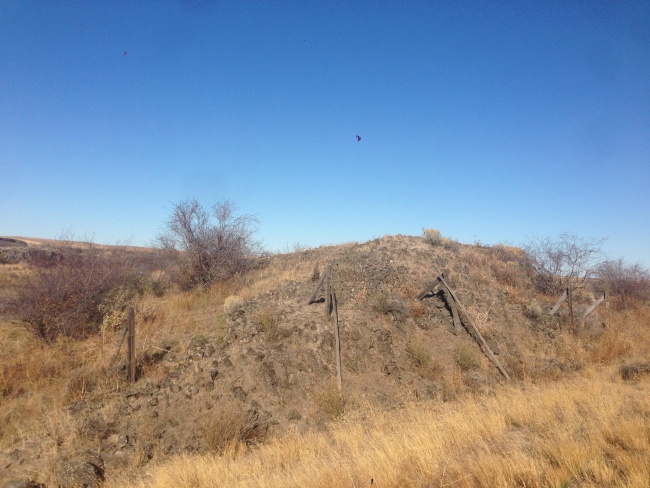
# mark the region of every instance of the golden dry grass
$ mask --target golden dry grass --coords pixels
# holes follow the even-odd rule
[[[628,384],[615,379],[614,369],[624,362],[641,361],[650,357],[648,306],[632,303],[624,310],[599,311],[608,325],[602,334],[558,332],[546,344],[558,361],[580,364],[555,384],[543,369],[548,358],[540,353],[538,344],[520,345],[521,372],[518,385],[494,389],[494,396],[472,397],[462,385],[462,368],[473,371],[484,360],[476,350],[456,350],[458,377],[441,376],[437,362],[425,348],[411,346],[408,352],[419,375],[442,380],[444,389],[455,392],[442,398],[462,398],[449,403],[421,403],[397,411],[381,412],[351,402],[344,404],[333,389],[314,398],[320,408],[337,421],[324,431],[314,431],[306,435],[290,434],[253,449],[235,441],[226,447],[224,456],[181,456],[151,468],[147,477],[133,478],[135,474],[109,472],[107,486],[170,487],[270,486],[365,487],[373,480],[377,487],[500,486],[650,486],[650,388],[647,378]],[[107,331],[106,335],[75,343],[62,341],[50,347],[38,342],[23,329],[0,320],[0,449],[8,449],[29,441],[41,441],[52,454],[68,446],[91,446],[93,439],[82,438],[79,421],[67,412],[70,404],[86,397],[119,391],[125,378],[108,368],[120,330]],[[303,282],[314,274],[314,260],[295,255],[270,257],[267,266],[208,289],[182,293],[171,290],[161,298],[149,292],[135,301],[138,324],[136,350],[139,355],[175,345],[182,351],[194,335],[219,336],[225,332],[223,305],[227,297],[238,294],[245,302],[294,281]],[[465,286],[484,298],[482,307],[467,306],[481,331],[489,338],[495,330],[493,302],[489,284],[497,280],[508,290],[507,297],[517,303],[531,297],[517,276],[513,277],[500,267],[500,257],[481,247],[463,251],[474,265]],[[274,308],[260,309],[253,318],[264,331],[273,326]],[[403,293],[409,304],[411,317],[425,312],[421,303],[411,299],[418,290]],[[28,271],[22,267],[4,266],[5,285]],[[144,365],[143,373],[149,380],[165,374],[162,368]],[[135,458],[130,465],[135,468],[142,464]],[[577,370],[581,377],[569,377]]]
[[[107,486],[142,487],[367,487],[373,478],[376,487],[509,487],[513,486],[542,487],[580,486],[645,487],[650,480],[650,385],[647,381],[634,384],[608,379],[608,373],[601,371],[596,379],[577,378],[553,384],[502,387],[490,397],[466,397],[455,403],[436,403],[412,405],[398,411],[378,412],[370,408],[358,410],[327,430],[306,435],[290,434],[253,450],[233,445],[224,456],[180,456],[152,469],[144,478],[130,482],[124,477],[109,478]]]

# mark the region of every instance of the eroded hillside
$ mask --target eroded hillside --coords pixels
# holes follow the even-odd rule
[[[642,328],[648,326],[648,307],[640,303],[620,311],[614,302],[600,307],[574,332],[569,332],[566,306],[553,318],[547,314],[558,298],[538,294],[531,285],[532,272],[521,250],[504,246],[485,247],[461,245],[450,241],[436,246],[419,237],[389,236],[369,242],[317,248],[264,258],[257,270],[205,291],[145,293],[135,301],[138,378],[134,384],[125,382],[123,351],[114,359],[122,324],[83,342],[62,341],[45,347],[14,324],[2,322],[2,394],[0,474],[3,480],[25,478],[47,483],[60,479],[61,467],[73,460],[83,460],[91,452],[102,459],[106,476],[140,469],[174,454],[220,452],[237,441],[253,444],[289,431],[307,433],[363,406],[386,410],[421,401],[453,401],[467,393],[489,393],[506,379],[485,355],[463,314],[460,334],[454,327],[448,299],[438,288],[418,299],[441,270],[487,343],[514,382],[550,381],[605,364],[634,363],[648,357],[650,346]],[[337,297],[341,344],[342,396],[338,394],[336,379],[335,338],[331,321],[326,320],[323,287],[311,304],[307,301],[328,264],[331,269],[330,282]],[[575,294],[576,317],[593,302],[599,288]]]

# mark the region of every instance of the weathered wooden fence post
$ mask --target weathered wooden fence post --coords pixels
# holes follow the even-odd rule
[[[568,293],[568,289],[567,287],[559,299],[549,313],[551,316],[555,314],[560,307],[562,303],[566,300]]]
[[[328,271],[328,275],[326,287],[326,291],[325,312],[325,320],[329,322],[332,312],[332,307],[333,305],[332,300],[332,289],[331,280],[329,276],[329,268]]]
[[[337,380],[339,395],[343,394],[342,393],[342,381],[341,364],[340,341],[339,328],[338,311],[337,300],[335,292],[332,293],[333,315],[334,330],[335,340],[336,362],[337,366]]]
[[[312,303],[315,298],[317,293],[325,280],[326,279],[328,279],[330,272],[330,265],[327,265],[317,284],[312,293],[308,299],[307,302],[308,305]]]
[[[569,309],[570,321],[571,331],[575,333],[576,331],[573,306],[572,287],[571,282],[569,282],[568,289],[568,295]]]
[[[438,276],[436,281],[428,284],[426,289],[418,296],[421,301],[433,288],[439,284],[442,286],[446,293],[448,293],[451,298],[450,302],[455,302],[455,304],[464,315],[476,338],[484,352],[487,356],[499,370],[506,379],[506,380],[510,381],[509,375],[500,363],[480,332],[478,328],[473,321],[469,313],[460,301],[453,290],[445,280],[442,272],[433,263],[432,265]]]
[[[127,380],[134,383],[136,375],[135,339],[135,321],[134,310],[132,306],[129,306],[127,310],[128,341],[127,374]]]

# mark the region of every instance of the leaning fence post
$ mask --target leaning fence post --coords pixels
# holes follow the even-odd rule
[[[127,342],[128,346],[127,369],[127,378],[129,382],[135,382],[135,375],[136,363],[135,354],[135,323],[134,310],[131,305],[127,310],[128,341]]]
[[[332,289],[331,280],[329,274],[328,274],[326,286],[326,290],[325,311],[325,321],[329,321],[332,311]]]

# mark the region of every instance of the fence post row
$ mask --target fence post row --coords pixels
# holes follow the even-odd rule
[[[573,308],[572,288],[570,283],[549,313],[551,317],[557,312],[564,301],[568,298],[570,319],[572,330],[575,330],[575,326]],[[589,315],[604,301],[608,299],[608,291],[607,293],[608,283],[606,283],[606,290],[601,297],[597,300],[585,311],[579,322],[583,325],[588,315]],[[608,313],[609,311],[608,302],[606,302]]]

